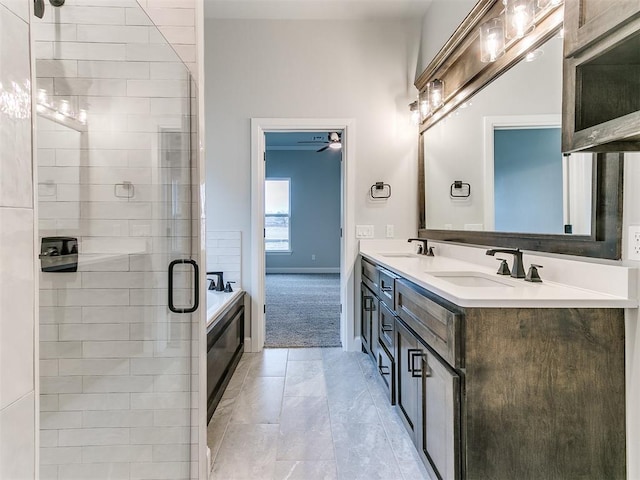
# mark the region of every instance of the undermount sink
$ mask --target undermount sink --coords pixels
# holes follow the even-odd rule
[[[382,253],[380,254],[382,257],[393,258],[419,258],[417,254],[409,253]]]
[[[458,286],[467,287],[511,287],[515,286],[507,280],[503,280],[494,276],[480,272],[466,271],[442,271],[438,272],[434,271],[426,271],[426,273]]]

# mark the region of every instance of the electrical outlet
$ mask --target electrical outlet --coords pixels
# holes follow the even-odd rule
[[[356,238],[365,239],[369,238],[374,238],[374,226],[372,225],[356,225]]]
[[[311,260],[314,261],[316,260],[316,255],[314,254],[311,255]]]
[[[394,236],[394,225],[390,224],[387,224],[386,227],[386,237],[389,238],[393,238]]]
[[[631,260],[635,260],[640,261],[640,226],[629,226],[628,245],[628,258]]]

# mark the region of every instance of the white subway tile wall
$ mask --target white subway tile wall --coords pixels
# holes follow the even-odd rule
[[[242,239],[240,231],[233,231],[207,230],[206,239],[207,262],[206,260],[207,271],[222,271],[225,281],[232,281],[236,282],[235,287],[242,287],[241,268],[241,243]]]
[[[35,416],[36,412],[34,366],[35,316],[34,280],[34,223],[31,136],[32,123],[30,94],[31,75],[29,45],[29,0],[0,0],[0,274],[0,479],[35,479],[35,449],[36,435]],[[49,374],[53,373],[52,365],[46,365],[44,370]],[[51,337],[57,334],[51,329],[43,333]]]
[[[49,101],[68,100],[73,111],[87,110],[86,132],[74,131],[38,116],[39,236],[77,236],[80,255],[77,273],[40,273],[41,443],[41,477],[45,479],[95,478],[124,479],[187,479],[196,477],[192,444],[198,441],[192,423],[197,420],[198,383],[197,334],[190,315],[170,314],[167,308],[168,264],[172,259],[189,257],[197,235],[197,224],[191,220],[194,207],[191,185],[194,171],[189,165],[191,136],[194,122],[190,111],[192,90],[187,69],[134,0],[68,0],[59,10],[47,5],[45,19],[32,22],[36,41],[36,69],[38,88],[46,88]],[[155,12],[177,41],[187,42],[194,8],[162,6]],[[176,305],[192,304],[191,270],[176,267],[174,297]],[[170,449],[173,455],[160,455],[161,447]],[[177,10],[173,20],[168,10]]]

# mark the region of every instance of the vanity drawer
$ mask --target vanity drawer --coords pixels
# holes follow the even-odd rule
[[[361,272],[362,282],[366,285],[376,294],[378,294],[379,286],[379,271],[377,267],[373,264],[363,258],[362,257],[361,264]]]
[[[461,339],[463,314],[452,305],[448,305],[447,301],[427,292],[419,287],[403,279],[397,279],[395,283],[396,296],[396,311],[399,317],[412,329],[434,350],[446,361],[455,368],[464,367],[464,362]]]
[[[393,311],[395,310],[395,280],[398,276],[387,270],[383,269],[379,269],[379,286],[378,295],[381,301],[383,301],[388,308]]]
[[[381,302],[378,314],[378,333],[379,343],[383,344],[389,352],[394,352],[394,342],[395,316],[384,303]]]

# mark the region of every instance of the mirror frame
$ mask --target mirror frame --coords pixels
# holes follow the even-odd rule
[[[444,81],[445,93],[443,106],[421,122],[419,131],[418,164],[418,191],[419,237],[434,240],[479,245],[518,248],[529,250],[617,260],[621,258],[621,246],[623,191],[623,167],[624,157],[622,153],[604,153],[594,154],[594,168],[592,220],[591,235],[561,235],[502,232],[426,229],[424,144],[423,135],[425,131],[485,87],[493,80],[521,61],[528,51],[537,48],[559,32],[563,22],[563,5],[538,13],[535,30],[522,39],[510,41],[506,46],[505,54],[495,62],[487,64],[480,63],[479,26],[486,21],[499,15],[503,9],[502,0],[479,0],[470,13],[455,31],[452,36],[416,81],[415,85],[423,96],[431,80],[438,79]]]

